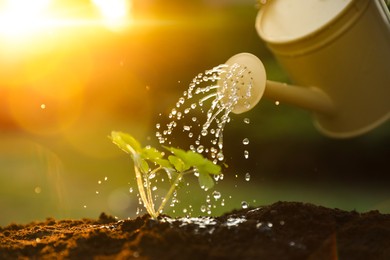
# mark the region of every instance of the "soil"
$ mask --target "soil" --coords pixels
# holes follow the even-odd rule
[[[129,220],[118,220],[103,213],[97,220],[88,219],[76,220],[57,220],[50,218],[43,222],[35,222],[25,225],[13,224],[0,228],[0,259],[176,259],[390,259],[390,215],[372,211],[365,213],[352,212],[295,202],[278,202],[268,206],[238,210],[215,218],[210,217],[173,219],[163,215],[159,220],[150,219],[148,215]]]

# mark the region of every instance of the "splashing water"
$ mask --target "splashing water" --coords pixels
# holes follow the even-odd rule
[[[197,75],[190,83],[188,88],[177,101],[174,107],[170,110],[167,120],[156,124],[156,136],[160,144],[172,146],[176,145],[182,149],[188,149],[201,154],[210,159],[216,164],[225,160],[223,149],[224,145],[223,140],[223,133],[226,124],[230,122],[230,113],[237,107],[250,108],[251,93],[253,82],[252,73],[244,66],[237,64],[230,65],[222,64]],[[200,211],[203,213],[211,214],[211,210],[216,207],[212,202],[211,198],[222,206],[226,204],[220,192],[215,191],[206,196],[206,204],[200,207]],[[179,202],[176,192],[172,199],[170,206],[175,207]],[[223,179],[223,173],[213,177],[217,182]],[[242,142],[243,145],[249,145],[249,139],[245,138]],[[185,209],[184,214],[191,215],[191,210]],[[249,124],[251,119],[245,118],[244,123]],[[248,159],[247,151],[243,158]],[[188,144],[188,148],[184,147]]]
[[[242,105],[249,107],[249,99],[251,96],[252,83],[253,79],[249,70],[244,66],[237,64],[230,65],[222,64],[197,75],[191,82],[187,91],[184,91],[183,96],[179,98],[174,108],[172,108],[168,116],[170,122],[163,129],[163,124],[160,123],[156,125],[156,136],[160,144],[167,144],[171,145],[175,135],[174,131],[181,130],[190,141],[189,149],[197,153],[205,154],[212,159],[215,164],[225,159],[223,151],[223,133],[225,125],[230,122],[229,114],[233,111],[238,102]],[[249,77],[249,83],[243,83],[242,78]],[[178,121],[186,122],[179,126]],[[248,118],[245,123],[250,123]]]

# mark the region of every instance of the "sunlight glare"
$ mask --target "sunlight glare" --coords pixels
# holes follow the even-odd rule
[[[105,0],[93,0],[93,2],[99,10],[100,14],[103,16],[105,25],[112,29],[118,29],[126,25],[126,21],[128,20],[129,16],[129,11],[131,4],[129,0],[113,0],[109,1]]]
[[[50,4],[50,0],[36,0],[32,1],[18,0],[7,0],[0,8],[0,34],[10,37],[17,37],[29,35],[38,31],[45,27],[49,27],[47,12],[48,8]]]

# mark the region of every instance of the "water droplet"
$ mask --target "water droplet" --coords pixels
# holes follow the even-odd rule
[[[180,120],[182,116],[182,113],[181,112],[177,112],[177,119]]]
[[[202,213],[203,211],[203,213],[206,212],[207,208],[205,205],[201,205],[200,209]]]
[[[149,175],[149,179],[153,179],[157,176],[156,175],[154,172]]]
[[[249,158],[249,153],[246,149],[244,152],[244,158],[247,159]]]
[[[108,177],[106,177],[105,176],[104,181],[107,181],[108,179]]]
[[[215,200],[217,200],[221,198],[221,193],[217,191],[215,191],[212,193],[212,197],[213,196]]]
[[[196,117],[192,117],[192,121],[195,122],[197,121],[197,118]]]
[[[171,111],[172,116],[173,115],[176,115],[177,113],[177,111],[174,107]]]
[[[241,207],[244,209],[247,209],[249,205],[248,204],[246,201],[242,201],[241,203]]]
[[[40,107],[42,110],[46,109],[46,105],[45,104],[41,104]]]
[[[279,101],[275,101],[275,105],[277,106],[281,103]]]
[[[201,131],[201,135],[204,136],[206,136],[208,133],[207,129],[202,129]]]
[[[219,161],[223,161],[224,160],[224,156],[222,152],[220,152],[217,154],[217,158]]]
[[[190,131],[191,127],[187,125],[184,125],[183,128],[183,130],[188,131]]]
[[[160,129],[161,126],[158,122],[156,125],[156,129]]]
[[[130,194],[131,193],[133,192],[133,188],[131,186],[129,189]]]
[[[152,191],[156,191],[157,190],[157,186],[153,186],[152,189]]]
[[[250,124],[250,119],[248,118],[244,118],[243,122],[244,120],[244,123],[249,124]]]
[[[249,140],[250,139],[247,138],[243,139],[242,143],[245,145],[248,145],[249,144]]]
[[[245,179],[246,181],[250,181],[250,179],[251,177],[249,172],[248,171],[245,175]]]
[[[102,183],[100,179],[98,182],[98,184],[101,184]]]

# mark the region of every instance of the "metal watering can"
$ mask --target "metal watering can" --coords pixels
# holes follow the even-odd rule
[[[282,102],[298,106],[312,111],[315,125],[319,131],[328,136],[336,138],[342,138],[353,137],[368,132],[387,120],[390,116],[390,15],[384,0],[268,0],[260,10],[256,20],[256,28],[259,35],[265,42],[292,81],[294,85],[270,81],[266,80],[266,73],[262,62],[254,55],[247,53],[238,54],[230,58],[225,64],[238,64],[246,66],[252,73],[252,83],[250,106],[237,105],[232,113],[241,113],[252,109],[263,96]],[[249,81],[244,76],[243,81]]]

